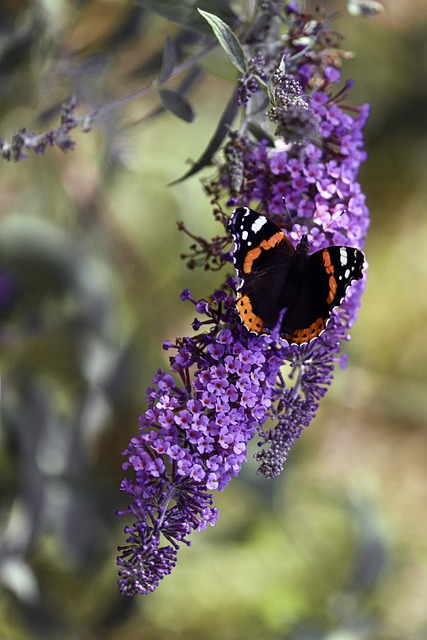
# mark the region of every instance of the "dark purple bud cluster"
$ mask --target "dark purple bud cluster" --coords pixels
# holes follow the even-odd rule
[[[75,144],[70,135],[70,131],[79,125],[79,120],[75,113],[76,101],[76,97],[72,96],[67,101],[63,103],[61,111],[61,122],[60,126],[45,133],[37,135],[33,133],[27,133],[25,128],[20,129],[12,138],[11,144],[4,139],[0,137],[0,153],[4,160],[17,162],[23,160],[28,157],[28,151],[32,151],[39,156],[43,155],[48,147],[58,146],[64,153],[73,149]]]
[[[252,95],[260,91],[262,86],[266,84],[267,80],[266,67],[265,69],[266,62],[262,53],[259,51],[248,61],[248,71],[239,78],[237,86],[237,97],[239,105],[246,105],[249,101]]]

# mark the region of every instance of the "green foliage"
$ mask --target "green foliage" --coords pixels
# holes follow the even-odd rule
[[[203,16],[210,25],[216,37],[232,63],[240,73],[245,73],[247,70],[247,63],[243,49],[238,39],[234,33],[226,23],[218,17],[205,11],[198,9],[199,13]]]
[[[195,117],[195,115],[191,107],[187,101],[176,91],[168,89],[159,89],[159,93],[163,106],[169,111],[181,119],[189,123],[193,121]]]

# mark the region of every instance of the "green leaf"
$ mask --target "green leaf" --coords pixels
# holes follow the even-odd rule
[[[229,0],[135,0],[137,4],[155,12],[167,19],[182,25],[191,30],[204,33],[210,33],[210,27],[197,11],[197,6],[207,11],[215,11],[215,14],[231,25],[235,24],[239,21],[236,15],[231,9]]]
[[[159,84],[162,84],[167,81],[171,74],[174,68],[176,60],[176,53],[174,44],[171,39],[167,36],[165,44],[161,69],[159,77]]]
[[[232,63],[241,73],[245,73],[247,70],[247,63],[243,49],[237,37],[231,29],[222,19],[215,15],[202,10],[198,9],[199,12],[210,25],[219,43],[227,54]]]
[[[164,107],[179,118],[189,123],[193,121],[195,117],[195,115],[189,103],[176,91],[167,89],[159,89],[159,93],[161,101]]]
[[[236,115],[238,108],[235,90],[227,104],[225,109],[218,124],[215,132],[203,154],[182,177],[172,182],[169,186],[177,184],[194,175],[205,167],[211,164],[211,161],[216,151],[218,150],[227,134],[229,133],[231,125]]]

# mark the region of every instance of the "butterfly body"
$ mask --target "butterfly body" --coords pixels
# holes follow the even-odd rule
[[[282,230],[264,216],[246,207],[239,207],[234,211],[229,223],[229,230],[234,239],[233,259],[239,280],[237,292],[236,307],[243,324],[251,331],[260,334],[277,327],[280,319],[279,333],[290,343],[303,344],[317,337],[325,328],[332,311],[344,298],[348,288],[353,281],[363,277],[364,254],[356,248],[333,246],[325,248],[310,254],[307,236],[303,235],[296,249]]]

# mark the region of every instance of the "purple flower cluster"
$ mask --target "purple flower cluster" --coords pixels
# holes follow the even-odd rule
[[[297,347],[293,346],[285,349],[285,359],[290,362],[291,373],[287,381],[279,376],[276,391],[276,404],[270,415],[275,424],[268,431],[258,430],[260,451],[253,457],[261,463],[258,472],[269,479],[280,474],[291,448],[302,434],[303,429],[309,425],[316,414],[321,399],[326,393],[333,379],[333,373],[336,362],[342,363],[343,359],[339,357],[340,351],[340,341],[345,338],[348,326],[343,317],[345,313],[342,306],[337,314],[333,316],[329,322],[327,331],[323,332],[314,342]]]
[[[218,515],[213,505],[213,490],[222,490],[239,471],[246,458],[248,441],[257,435],[260,447],[255,457],[260,464],[259,472],[268,477],[279,475],[292,446],[314,417],[320,402],[331,384],[336,363],[342,363],[341,344],[356,318],[366,280],[354,281],[341,305],[333,313],[325,331],[308,345],[289,345],[274,331],[269,335],[256,336],[245,329],[235,312],[234,283],[231,279],[208,300],[195,301],[186,290],[181,299],[191,301],[201,317],[192,322],[196,334],[164,346],[177,352],[171,359],[171,373],[158,372],[147,396],[148,409],[140,419],[140,432],[130,443],[124,468],[132,471],[133,479],[124,481],[121,488],[133,501],[124,513],[133,516],[133,525],[126,527],[126,545],[119,548],[119,586],[122,594],[149,593],[174,568],[179,544],[190,544],[189,533],[215,523]],[[206,187],[220,211],[219,193],[225,197],[229,205],[247,205],[269,214],[280,227],[292,227],[288,234],[297,244],[302,233],[307,233],[312,251],[333,244],[363,247],[369,221],[365,198],[357,179],[360,166],[367,156],[363,146],[363,130],[370,108],[349,106],[345,98],[350,85],[336,89],[340,76],[331,38],[325,26],[298,12],[297,3],[288,3],[284,10],[289,19],[288,49],[268,44],[262,52],[259,39],[252,57],[253,71],[263,55],[267,65],[277,65],[263,90],[264,77],[254,82],[255,74],[242,77],[240,84],[240,103],[247,111],[247,119],[239,131],[231,132],[224,149],[224,161],[215,177]],[[267,116],[264,108],[256,137],[249,137],[254,125],[251,114],[262,112],[250,105],[260,100],[260,90],[267,91],[274,114]],[[231,257],[218,237],[215,244],[204,243],[207,259],[215,252],[216,260],[226,265]],[[282,139],[273,144],[258,133],[271,125],[271,119]],[[293,225],[284,213],[283,197],[293,216]]]
[[[148,389],[148,408],[140,420],[140,435],[133,439],[125,452],[127,460],[122,467],[133,470],[135,479],[122,481],[122,490],[132,496],[133,502],[126,512],[136,518],[135,523],[126,529],[128,537],[119,560],[120,589],[123,594],[146,593],[158,586],[159,580],[174,568],[179,543],[190,544],[187,538],[193,529],[202,529],[216,521],[218,512],[212,506],[212,490],[222,490],[233,476],[237,476],[246,458],[247,444],[270,414],[275,393],[278,371],[283,362],[282,347],[273,345],[270,337],[249,336],[239,324],[232,330],[226,327],[235,323],[234,299],[222,292],[215,293],[210,304],[203,300],[197,303],[186,290],[181,298],[191,300],[199,313],[207,316],[207,322],[215,324],[213,331],[179,341],[176,345],[164,344],[166,349],[177,348],[177,353],[171,359],[171,370],[180,376],[182,383],[180,387],[172,375],[159,371],[153,379],[154,386]],[[161,540],[167,541],[169,545],[161,546]],[[201,322],[198,318],[195,322],[200,327]]]
[[[292,213],[295,223],[290,234],[296,242],[302,233],[308,231],[313,248],[321,248],[329,244],[349,244],[361,248],[369,225],[368,211],[363,193],[357,178],[361,166],[367,155],[363,147],[363,130],[369,115],[369,104],[359,107],[339,105],[324,92],[316,92],[311,99],[311,108],[317,119],[322,143],[310,142],[303,146],[281,145],[285,148],[269,147],[267,141],[248,143],[242,162],[246,171],[241,182],[245,184],[245,191],[236,196],[232,188],[233,197],[229,204],[248,204],[254,201],[258,203],[254,208],[262,210],[267,209],[270,215],[278,214],[277,224],[284,220],[283,198]],[[223,187],[229,188],[232,178],[230,167],[224,166],[220,179]],[[240,140],[239,151],[242,157],[242,144]]]

